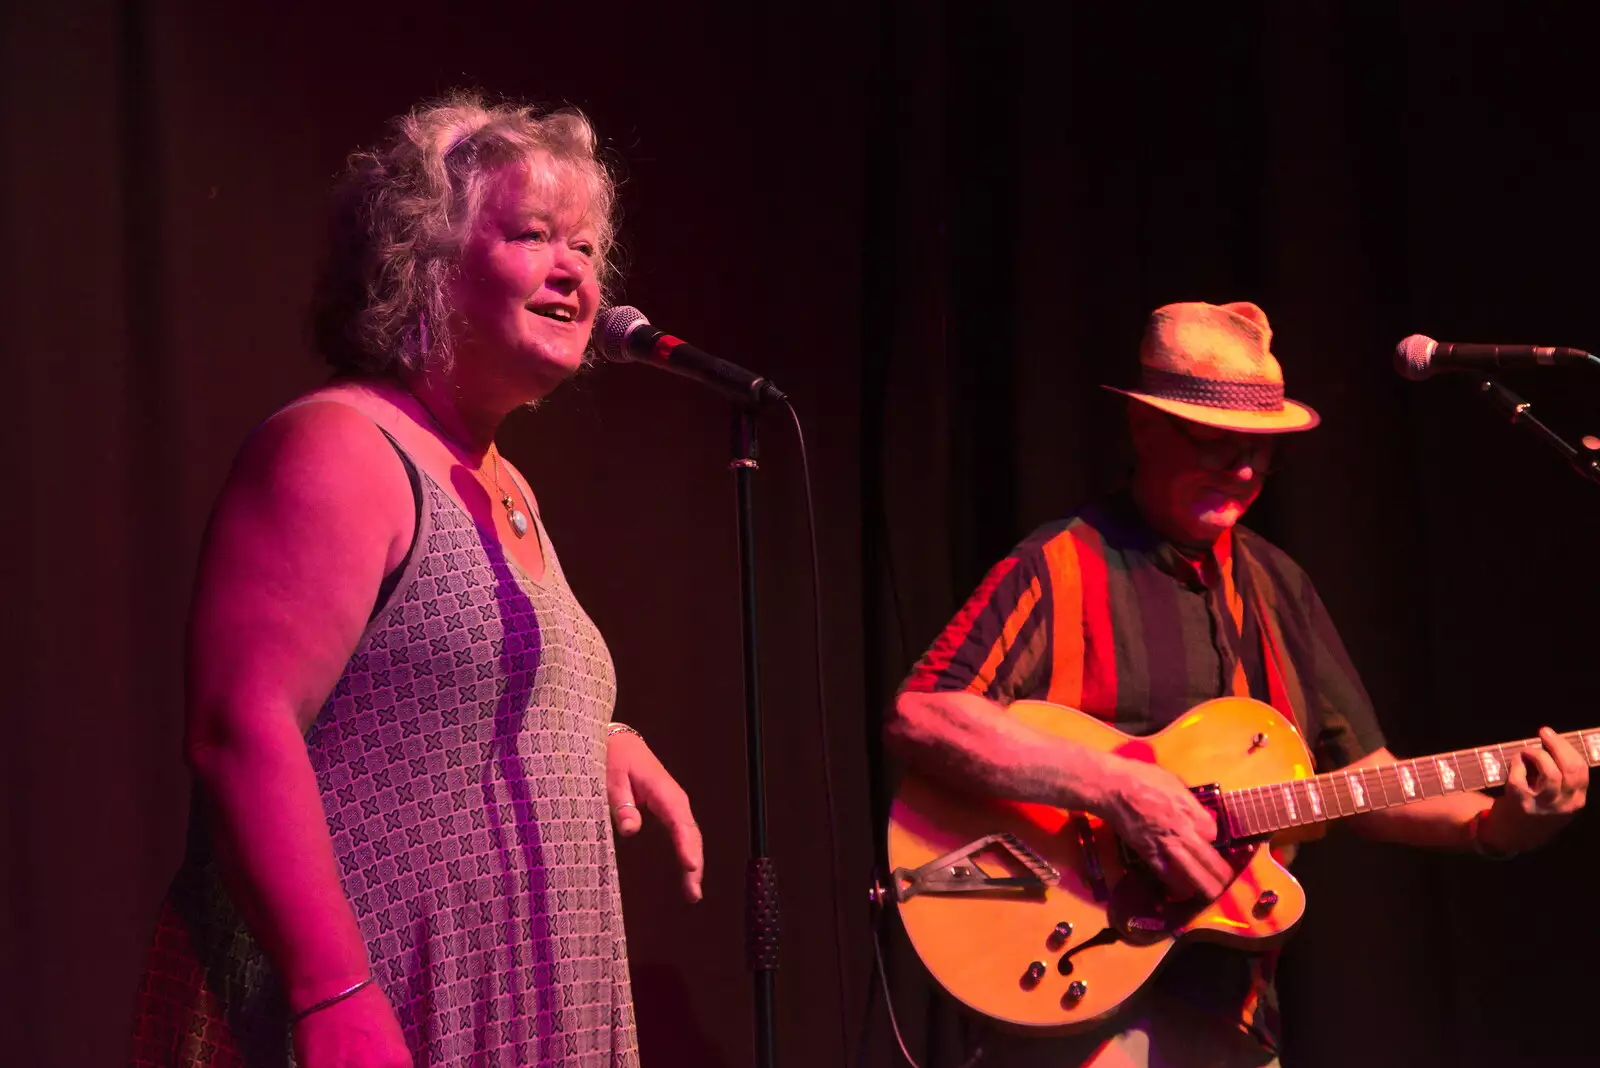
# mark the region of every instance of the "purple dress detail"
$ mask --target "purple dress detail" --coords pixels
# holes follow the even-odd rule
[[[534,527],[544,546],[547,574],[536,583],[425,473],[420,473],[419,528],[411,558],[366,631],[307,739],[345,892],[352,903],[377,981],[394,1006],[420,1064],[637,1068],[638,1056],[605,777],[605,727],[614,706],[615,677],[604,639],[574,598],[538,517]],[[132,1063],[143,1066],[284,1066],[293,1062],[280,985],[222,885],[197,805],[188,853],[163,909],[140,988]]]

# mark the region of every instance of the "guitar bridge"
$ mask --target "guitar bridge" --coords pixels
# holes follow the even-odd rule
[[[999,891],[1022,894],[1041,893],[1049,886],[1059,882],[1060,873],[1038,854],[1010,833],[995,833],[980,838],[914,869],[898,868],[892,874],[896,902],[903,902],[919,894],[942,894]],[[997,852],[1010,861],[1023,874],[991,875],[978,864],[978,857],[985,852]]]

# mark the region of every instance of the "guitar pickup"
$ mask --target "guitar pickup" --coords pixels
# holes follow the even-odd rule
[[[995,833],[980,838],[914,869],[898,868],[892,874],[897,902],[903,902],[919,894],[944,894],[995,891],[1022,894],[1040,893],[1060,880],[1059,872],[1034,851],[1010,833]],[[993,875],[983,869],[978,859],[983,853],[998,854],[1013,872],[1005,875]]]
[[[1103,903],[1109,900],[1109,890],[1100,859],[1092,826],[1084,813],[1074,813],[1071,819],[1071,824],[1077,839],[1083,858],[1085,870],[1090,882],[1095,902]],[[1122,846],[1121,840],[1117,845]]]

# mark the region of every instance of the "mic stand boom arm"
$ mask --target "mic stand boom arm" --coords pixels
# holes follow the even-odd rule
[[[1533,415],[1529,403],[1493,379],[1482,379],[1476,389],[1494,406],[1507,414],[1512,425],[1522,427],[1554,449],[1580,476],[1600,486],[1600,439],[1586,435],[1582,440],[1582,448],[1575,447]]]

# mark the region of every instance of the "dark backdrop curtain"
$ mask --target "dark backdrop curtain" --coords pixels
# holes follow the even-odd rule
[[[757,494],[773,841],[786,907],[779,1029],[786,1064],[844,1062],[836,1009],[842,972],[852,1045],[868,991],[865,884],[882,823],[876,719],[902,673],[990,563],[1028,529],[1116,483],[1126,469],[1118,404],[1095,387],[1127,376],[1145,314],[1170,299],[1257,299],[1272,317],[1292,390],[1325,414],[1252,518],[1316,577],[1400,751],[1417,753],[1593,723],[1595,493],[1490,415],[1459,382],[1406,386],[1387,369],[1388,349],[1403,334],[1600,346],[1587,303],[1595,117],[1582,8],[1431,4],[999,5],[822,3],[782,10],[711,2],[561,9],[502,4],[203,4],[164,0],[71,0],[7,8],[0,43],[0,156],[5,485],[4,806],[0,813],[0,1062],[71,1067],[120,1064],[134,981],[156,903],[179,856],[188,784],[179,759],[182,622],[204,516],[243,435],[278,404],[321,379],[301,330],[324,192],[343,155],[416,99],[460,83],[588,109],[624,164],[625,299],[687,338],[771,373],[806,416],[822,521],[830,724],[843,856],[835,882],[823,814],[798,456],[782,421],[767,420]],[[746,830],[735,579],[725,407],[686,383],[610,367],[509,424],[502,444],[530,475],[574,586],[611,641],[621,677],[620,717],[636,723],[693,795],[711,850],[705,903],[680,906],[659,836],[624,844],[621,865],[646,1064],[749,1064],[750,1000],[740,941]],[[1580,1054],[1591,983],[1561,978],[1598,948],[1587,917],[1592,817],[1546,852],[1504,866],[1329,840],[1302,858],[1314,903],[1285,975],[1293,1065],[1525,1063]],[[890,925],[891,972],[913,1049],[948,1064],[960,1037]],[[1507,378],[1563,431],[1594,430],[1593,374]],[[870,1064],[893,1063],[879,1002],[867,1033]]]

